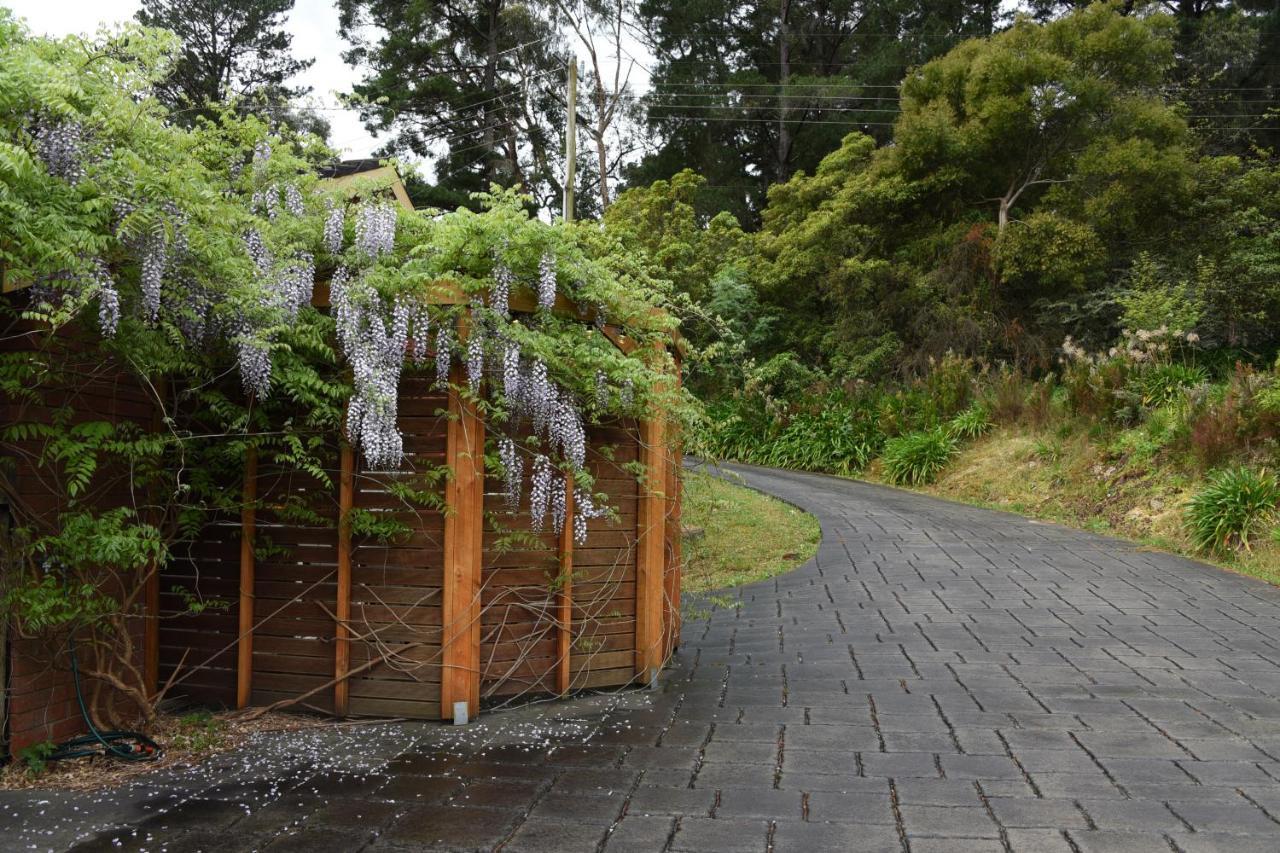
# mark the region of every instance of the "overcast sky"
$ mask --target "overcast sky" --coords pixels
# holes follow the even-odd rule
[[[369,156],[378,145],[378,141],[365,130],[354,112],[331,110],[335,105],[334,91],[348,91],[357,78],[355,71],[341,59],[341,52],[347,45],[338,35],[338,14],[333,0],[297,0],[288,22],[288,30],[293,36],[293,54],[300,58],[315,58],[315,64],[294,81],[311,87],[313,100],[326,109],[323,113],[333,127],[329,143],[351,157]],[[61,36],[77,33],[92,34],[103,24],[109,25],[131,19],[140,6],[139,0],[0,0],[0,6],[7,6],[26,21],[33,33]]]

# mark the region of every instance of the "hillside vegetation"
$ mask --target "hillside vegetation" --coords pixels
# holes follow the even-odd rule
[[[696,346],[687,384],[706,401],[706,416],[693,441],[705,456],[883,479],[1139,537],[1266,572],[1275,526],[1280,426],[1280,169],[1273,150],[1224,142],[1218,122],[1188,92],[1189,69],[1202,58],[1188,40],[1185,19],[1097,2],[1039,22],[1024,16],[1003,32],[966,41],[906,74],[890,141],[853,132],[815,168],[772,186],[756,232],[744,230],[732,216],[697,211],[702,178],[688,172],[623,194],[604,216],[607,228],[639,248],[687,307],[686,334]]]

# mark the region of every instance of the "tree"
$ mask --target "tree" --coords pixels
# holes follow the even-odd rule
[[[897,107],[896,87],[908,67],[929,60],[967,36],[989,34],[998,22],[997,3],[924,4],[889,0],[844,0],[807,5],[788,0],[752,5],[733,0],[642,0],[639,17],[647,23],[646,38],[657,59],[652,75],[653,91],[647,102],[649,124],[660,143],[629,175],[631,185],[645,185],[688,167],[707,177],[698,206],[705,212],[727,209],[746,224],[757,221],[769,184],[787,180],[795,170],[811,170],[854,129],[886,141]]]
[[[354,89],[354,99],[369,130],[394,134],[383,153],[408,153],[436,160],[436,185],[430,198],[444,207],[471,204],[470,193],[487,190],[491,184],[513,185],[534,196],[538,206],[555,209],[560,195],[561,131],[564,124],[563,99],[553,89],[563,85],[564,54],[549,14],[537,5],[516,5],[503,0],[445,0],[429,3],[404,3],[399,0],[338,0],[340,33],[352,45],[343,58],[365,73]]]
[[[870,137],[853,134],[809,176],[800,175],[772,190],[759,240],[761,297],[770,305],[791,307],[774,347],[796,347],[806,357],[828,360],[841,371],[862,375],[955,350],[963,354],[1002,357],[1048,351],[1053,321],[1044,314],[1045,303],[1101,291],[1143,244],[1195,242],[1198,225],[1189,217],[1198,175],[1193,144],[1184,119],[1158,95],[1163,73],[1173,64],[1172,21],[1163,15],[1140,19],[1099,3],[1044,25],[1024,19],[994,37],[971,40],[911,73],[902,85],[902,113],[895,125],[892,145],[877,148]]]
[[[1213,152],[1246,154],[1257,148],[1274,149],[1280,142],[1280,67],[1273,59],[1280,54],[1280,6],[1267,0],[1171,0],[1159,4],[1159,9],[1172,17],[1175,25],[1174,49],[1177,64],[1165,83],[1168,92],[1186,104],[1191,126]],[[1032,0],[1024,5],[1041,21],[1047,21],[1088,5],[1088,0]],[[1116,7],[1126,15],[1143,9],[1142,3],[1126,2]]]
[[[576,106],[595,148],[594,176],[602,213],[611,204],[610,182],[615,179],[624,160],[640,147],[635,133],[640,112],[629,81],[636,62],[626,58],[625,43],[629,26],[633,24],[634,5],[627,0],[555,0],[560,17],[586,54],[587,72],[585,81],[586,99]]]
[[[289,80],[312,65],[314,59],[299,60],[290,55],[292,37],[284,28],[286,16],[294,6],[294,0],[144,0],[135,18],[145,26],[168,29],[180,38],[182,46],[171,73],[158,85],[157,93],[183,123],[190,125],[197,115],[212,115],[209,105],[242,99],[258,110],[278,111],[278,121],[292,125],[311,123],[309,129],[327,131],[327,125],[317,125],[314,116],[299,113],[287,102],[307,92],[307,88],[287,85]]]

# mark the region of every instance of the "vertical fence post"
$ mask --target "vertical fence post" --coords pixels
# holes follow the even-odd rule
[[[348,625],[350,617],[352,540],[351,519],[354,497],[354,475],[355,459],[353,449],[349,443],[342,441],[340,453],[339,506],[337,549],[337,571],[335,645],[334,673],[337,680],[334,686],[334,712],[340,716],[346,716],[349,708],[349,681],[346,677],[350,663],[350,633]]]
[[[667,471],[666,512],[664,553],[667,559],[664,568],[664,658],[669,658],[679,645],[682,548],[681,536],[680,497],[681,454],[673,442],[667,460]]]
[[[682,621],[681,610],[682,575],[683,569],[682,529],[682,470],[683,458],[681,437],[668,431],[666,441],[668,448],[667,463],[668,467],[667,514],[667,530],[670,537],[670,552],[671,564],[666,574],[665,597],[667,619],[666,624],[666,646],[664,657],[669,658],[679,646]],[[682,383],[680,349],[672,348],[675,375],[674,379],[677,389]]]
[[[149,573],[146,578],[144,592],[143,655],[145,688],[148,696],[154,695],[159,689],[160,623],[160,607],[161,589],[160,562],[152,560],[148,567]],[[163,404],[166,397],[167,385],[163,376],[156,378],[154,386],[159,402],[153,410],[151,429],[153,433],[159,434],[163,428]]]
[[[561,572],[557,600],[558,617],[556,691],[565,695],[570,689],[572,677],[571,666],[574,551],[574,477],[570,474],[565,477],[565,522],[559,540],[559,552]],[[583,525],[588,522],[583,518]]]
[[[663,606],[666,524],[665,424],[661,413],[654,410],[640,426],[640,460],[645,471],[637,513],[636,632],[635,674],[646,683],[653,683],[662,664],[663,646]]]
[[[246,447],[241,520],[239,603],[239,628],[237,648],[237,708],[243,708],[249,705],[252,687],[255,566],[254,541],[256,515],[255,508],[257,493],[257,449],[253,446]]]
[[[466,384],[461,366],[454,366],[451,378],[446,454],[450,477],[446,490],[442,632],[441,717],[454,720],[455,702],[467,702],[468,720],[477,716],[480,690],[480,649],[484,479],[484,425],[474,400],[464,397],[458,389]],[[459,340],[465,342],[467,327],[465,318],[459,324]]]

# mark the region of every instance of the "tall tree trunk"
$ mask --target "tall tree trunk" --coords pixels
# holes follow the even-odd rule
[[[786,181],[789,177],[789,163],[791,155],[792,137],[788,124],[790,61],[790,36],[789,15],[791,0],[782,0],[781,5],[779,60],[780,73],[779,77],[780,93],[776,173],[778,181]]]
[[[482,143],[484,152],[488,155],[485,166],[486,183],[501,181],[498,171],[498,158],[492,156],[496,153],[497,141],[496,129],[497,117],[503,109],[501,101],[495,100],[497,79],[499,23],[502,0],[493,0],[488,5],[488,15],[486,31],[486,54],[482,82],[483,97],[488,100],[482,111]]]
[[[596,80],[597,126],[595,132],[599,174],[599,186],[601,201],[601,212],[607,209],[610,203],[608,177],[608,168],[606,135],[609,125],[609,118],[606,110],[608,105],[605,91],[600,81],[600,76],[597,71]]]

